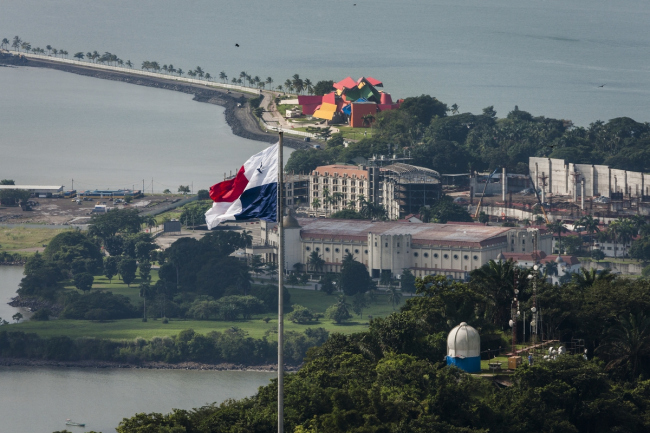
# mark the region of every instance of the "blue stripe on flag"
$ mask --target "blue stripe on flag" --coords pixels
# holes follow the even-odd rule
[[[242,212],[234,216],[236,220],[244,220],[257,218],[271,222],[276,222],[277,216],[277,183],[271,183],[255,187],[245,191],[240,197],[242,205]]]

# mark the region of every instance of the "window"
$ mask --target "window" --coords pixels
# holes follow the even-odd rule
[[[339,248],[335,248],[335,252],[337,253],[341,250]]]
[[[346,248],[344,251],[346,252],[344,253],[349,253],[349,249]]]
[[[458,259],[458,255],[456,254],[454,254],[453,257],[456,261]]]
[[[478,256],[476,255],[474,255],[473,258],[474,260],[478,260]]]
[[[360,250],[356,249],[354,250],[355,254],[358,254],[360,252],[358,251]]]
[[[439,258],[438,253],[434,253],[433,257],[434,255],[434,258],[438,258],[438,256]],[[425,256],[427,256],[426,254]]]
[[[409,247],[409,243],[407,240],[406,247],[408,248]]]
[[[388,247],[388,243],[385,243],[385,247]]]
[[[444,254],[443,257],[444,259],[448,259],[449,255],[448,257],[448,254]]]
[[[315,249],[316,252],[319,252],[320,250],[319,246],[318,248],[317,246]]]
[[[306,249],[306,251],[310,251],[310,247],[308,246],[304,249]]]
[[[418,255],[418,252],[414,252],[414,257],[418,257],[419,253]]]
[[[468,260],[469,258],[469,256],[468,255],[464,255],[463,258],[464,260]]]
[[[368,252],[368,250],[364,250],[364,253],[367,254]]]
[[[423,254],[426,259],[429,255],[429,254],[425,252],[424,254]]]
[[[326,252],[329,252],[330,250],[329,246],[328,248],[327,246],[325,249]]]
[[[318,197],[319,193],[318,195],[318,191],[314,191],[313,194],[314,197]]]
[[[522,240],[522,245],[525,245],[526,241],[525,243],[525,239]]]
[[[375,245],[376,248],[377,246],[377,242],[376,241],[374,245]]]

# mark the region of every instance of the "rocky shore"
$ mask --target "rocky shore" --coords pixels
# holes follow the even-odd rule
[[[48,302],[41,299],[35,298],[16,296],[7,304],[13,307],[17,307],[29,309],[29,310],[34,312],[43,308],[51,310],[52,315],[57,316],[62,310],[61,306],[53,302]]]
[[[31,59],[0,53],[0,66],[25,66],[47,68],[97,78],[181,92],[194,95],[194,101],[204,102],[225,107],[225,118],[233,133],[233,134],[247,139],[269,143],[277,142],[277,134],[264,132],[260,127],[258,121],[251,112],[249,106],[243,104],[254,95],[238,92],[223,90],[211,87],[188,83],[180,83],[170,79],[147,77],[129,74],[127,70],[121,72],[100,70],[95,68],[61,63],[53,61]],[[311,146],[301,140],[285,137],[283,145],[296,149],[303,149]]]
[[[112,368],[135,369],[156,369],[179,370],[199,370],[222,371],[254,371],[273,372],[277,371],[277,364],[261,365],[250,365],[225,363],[217,364],[207,364],[192,362],[184,362],[176,364],[172,364],[161,362],[147,362],[140,364],[123,363],[102,361],[63,361],[41,360],[22,358],[0,358],[0,366],[50,367],[79,368],[90,368],[101,369]],[[284,371],[297,371],[299,366],[286,366]]]

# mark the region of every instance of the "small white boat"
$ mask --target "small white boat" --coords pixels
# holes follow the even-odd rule
[[[70,426],[74,426],[85,427],[85,423],[81,423],[75,422],[70,419],[66,419],[66,425]]]

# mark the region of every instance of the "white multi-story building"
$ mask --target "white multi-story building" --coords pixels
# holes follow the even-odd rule
[[[410,269],[415,275],[420,277],[433,274],[447,275],[460,280],[467,278],[470,271],[478,268],[490,260],[496,260],[500,253],[507,251],[521,253],[534,244],[538,250],[550,249],[552,236],[544,231],[506,227],[497,227],[471,223],[461,224],[429,224],[398,221],[375,222],[364,220],[341,220],[285,217],[285,256],[286,270],[292,270],[297,262],[307,269],[310,255],[315,252],[326,262],[323,271],[340,272],[344,256],[349,253],[366,266],[371,277],[379,277],[383,271],[389,271],[394,275],[401,274],[404,269]],[[277,262],[277,252],[278,238],[276,224],[262,221],[260,246],[248,249],[247,254],[263,254],[265,261]]]
[[[374,198],[375,192],[371,187],[371,175],[369,170],[365,168],[349,165],[336,164],[317,167],[311,174],[309,184],[310,209],[315,211],[322,210],[332,213],[350,207],[351,202],[354,202],[354,209],[358,211],[361,209],[360,198],[370,201]],[[326,201],[335,195],[342,197],[331,204]],[[318,202],[318,206],[313,205]]]
[[[310,175],[310,210],[315,213],[333,213],[346,208],[361,210],[361,199],[371,203],[383,205],[388,219],[397,220],[409,214],[416,213],[424,206],[430,206],[441,196],[442,191],[439,173],[431,169],[400,163],[395,163],[382,167],[369,167],[338,164],[317,167]]]

